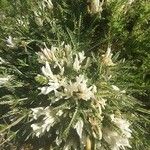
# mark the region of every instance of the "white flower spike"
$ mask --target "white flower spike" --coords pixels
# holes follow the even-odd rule
[[[41,115],[45,117],[43,119],[40,123],[32,124],[31,126],[33,130],[34,131],[36,136],[39,137],[45,132],[48,132],[50,129],[55,123],[55,119],[54,114],[50,107],[49,106],[44,109],[43,107],[34,108],[32,109],[33,113],[33,116],[36,121]],[[57,112],[60,114],[61,116],[61,112]]]
[[[111,48],[109,45],[106,52],[103,56],[102,54],[102,63],[106,66],[115,66],[115,65],[112,61],[112,57]]]
[[[76,54],[75,59],[73,64],[73,68],[75,71],[79,71],[81,67],[81,64],[86,57],[85,58],[84,52],[78,52],[80,53]]]
[[[132,131],[129,129],[130,123],[126,120],[119,117],[118,118],[114,116],[114,115],[113,113],[110,117],[113,123],[119,128],[120,128],[121,132],[122,130],[123,135],[127,137],[128,138],[132,137],[131,136]]]

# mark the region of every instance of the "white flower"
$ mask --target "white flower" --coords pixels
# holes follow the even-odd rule
[[[125,90],[120,91],[120,90],[117,86],[113,85],[112,86],[113,90],[117,92],[123,93],[127,93],[126,92]]]
[[[113,122],[114,122],[117,127],[120,128],[121,132],[122,130],[122,134],[128,138],[132,137],[131,136],[132,131],[129,129],[130,123],[126,120],[119,117],[118,118],[113,116],[115,115],[113,113],[110,117],[112,121]]]
[[[57,80],[57,78],[53,73],[48,62],[46,60],[45,67],[43,65],[42,69],[42,73],[51,80]]]
[[[34,119],[37,120],[39,116],[43,115],[43,111],[44,111],[43,107],[36,107],[38,108],[33,108],[31,109],[33,113],[32,114]]]
[[[43,65],[42,69],[42,73],[47,77],[49,81],[48,85],[38,89],[41,89],[41,94],[45,94],[45,95],[51,92],[52,91],[56,92],[58,88],[60,88],[64,83],[65,85],[65,80],[67,79],[63,78],[59,77],[61,76],[55,75],[54,75],[52,71],[48,62],[46,62],[45,67]],[[61,72],[63,72],[63,67],[62,70]]]
[[[46,107],[44,110],[45,114],[45,118],[44,116],[43,121],[44,121],[42,127],[43,132],[47,131],[48,132],[51,126],[53,126],[55,122],[55,118],[54,115],[55,115],[53,111],[52,112],[51,107]]]
[[[65,45],[64,51],[65,49],[66,53],[71,53],[71,47],[68,43],[67,45]]]
[[[50,116],[48,116],[44,118],[44,122],[42,126],[42,130],[43,132],[47,131],[47,132],[51,129],[49,128],[53,126],[55,122],[55,118],[54,117],[49,115]]]
[[[53,92],[57,91],[57,90],[60,86],[60,84],[58,83],[53,83],[49,82],[49,84],[48,82],[49,86],[45,86],[41,88],[38,88],[41,90],[41,94],[42,94],[46,95],[52,91],[55,91]]]
[[[66,46],[65,44],[64,50],[65,54],[65,58],[62,60],[66,62],[65,63],[68,65],[66,66],[71,66],[72,65],[72,61],[71,61],[73,56],[72,53],[71,47],[68,43]]]
[[[83,126],[84,124],[82,119],[80,119],[76,124],[74,127],[76,130],[81,140],[82,136]]]
[[[114,66],[116,64],[113,63],[111,57],[112,59],[111,47],[109,45],[106,52],[103,56],[102,54],[103,60],[102,58],[102,63],[107,66]]]
[[[13,40],[11,36],[10,35],[7,39],[6,37],[6,42],[8,47],[13,48],[15,47],[15,45],[12,40]]]
[[[112,150],[116,150],[125,149],[125,147],[127,147],[131,148],[130,144],[129,143],[129,138],[131,138],[131,133],[133,132],[129,129],[130,123],[126,120],[119,117],[118,118],[114,116],[114,114],[112,114],[111,116],[110,114],[111,121],[120,129],[120,133],[116,131],[112,131],[111,129],[105,128],[103,130],[104,133],[103,136],[106,141],[110,146]]]
[[[123,149],[125,150],[125,147],[127,147],[131,148],[131,146],[130,146],[128,138],[122,135],[115,131],[110,131],[112,130],[106,128],[104,129],[103,130],[103,137],[108,144],[110,145],[111,149],[112,150],[118,150]]]
[[[77,90],[75,84],[70,81],[69,82],[69,83],[64,86],[65,90],[64,88],[64,93],[65,99],[67,99],[73,96],[73,92],[77,92]]]
[[[39,57],[41,62],[43,63],[44,62],[45,63],[47,61],[57,61],[56,57],[55,56],[56,47],[53,47],[52,45],[51,50],[50,48],[49,50],[45,44],[46,47],[40,50],[43,52],[39,52],[37,53]]]
[[[51,111],[51,107],[47,106],[49,107],[47,107],[44,109],[43,107],[39,107],[37,108],[31,109],[33,112],[33,117],[36,121],[41,115],[44,117],[42,121],[38,123],[34,124],[31,125],[31,126],[37,137],[38,137],[44,133],[44,132],[48,132],[53,125],[55,124],[55,120],[56,120],[54,116],[55,115],[53,111],[52,109]],[[61,115],[61,112],[58,111],[58,114]]]
[[[112,84],[112,88],[116,91],[120,91],[120,90],[117,86],[113,85]]]
[[[78,57],[77,53],[76,55],[73,66],[74,70],[78,71],[81,67]]]
[[[101,0],[88,0],[89,4],[89,8],[88,8],[90,13],[93,14],[99,13],[102,12],[103,8],[102,10],[102,6],[104,2],[104,0],[101,2],[99,1]]]
[[[84,52],[78,52],[80,53],[76,54],[75,59],[73,65],[73,69],[77,71],[79,71],[80,67],[81,69],[81,64],[86,57],[84,56]]]
[[[82,63],[86,57],[85,56],[84,51],[78,53],[79,58],[79,62]]]
[[[37,124],[32,124],[31,126],[37,137],[39,137],[42,133],[42,128]]]
[[[76,84],[78,93],[77,94],[78,98],[81,99],[88,100],[92,98],[94,99],[95,98],[94,94],[96,91],[96,86],[95,85],[88,87],[87,86],[87,81],[84,77],[84,75],[78,75],[80,76],[76,77],[76,82],[77,80]]]
[[[0,86],[7,83],[11,78],[11,76],[7,75],[9,76],[0,78]]]
[[[84,77],[84,75],[80,75],[76,77],[76,82],[73,82],[73,84],[70,80],[69,85],[68,83],[65,87],[65,90],[66,98],[68,98],[72,96],[77,96],[78,99],[88,100],[92,98],[93,99],[95,98],[94,94],[96,91],[96,87],[95,85],[88,87],[87,86],[87,81]]]
[[[100,97],[99,103],[103,109],[104,109],[106,105],[106,101],[108,100],[101,98]]]
[[[82,84],[80,84],[78,90],[79,88],[79,93],[77,95],[79,99],[88,100],[92,98],[94,99],[95,97],[93,92],[92,91],[93,87],[92,86],[88,88],[87,89],[86,85]]]

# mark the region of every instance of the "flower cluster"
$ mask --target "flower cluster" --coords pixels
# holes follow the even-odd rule
[[[131,133],[133,132],[129,129],[130,123],[128,121],[118,117],[114,117],[114,114],[113,114],[111,115],[110,116],[111,120],[114,125],[117,126],[120,132],[120,133],[116,131],[109,129],[111,128],[106,128],[102,131],[104,131],[103,137],[104,135],[104,138],[109,145],[112,150],[119,150],[121,147],[121,149],[125,149],[125,147],[127,147],[131,148],[131,145],[129,143],[129,138],[131,138]]]
[[[61,116],[63,112],[61,110],[56,112],[55,112],[50,108],[52,107],[45,107],[47,108],[39,107],[38,108],[34,108],[32,109],[33,115],[33,119],[36,120],[41,116],[43,116],[43,118],[42,122],[38,123],[35,123],[31,125],[32,128],[35,132],[37,137],[38,137],[44,133],[46,131],[48,132],[50,129],[55,123],[57,118],[56,116]]]
[[[63,122],[62,120],[71,120],[67,124],[63,124],[57,132],[63,135],[67,135],[71,128],[76,130],[76,132],[81,142],[86,146],[87,139],[90,140],[87,134],[90,130],[93,137],[99,140],[99,142],[103,139],[108,143],[109,147],[113,150],[118,150],[125,147],[131,147],[129,143],[129,139],[131,136],[131,131],[129,128],[130,125],[129,122],[121,118],[117,118],[110,114],[111,122],[117,128],[113,130],[113,127],[103,127],[102,123],[105,118],[102,114],[105,114],[105,106],[107,108],[106,99],[99,95],[97,95],[98,91],[97,87],[93,84],[91,84],[85,72],[85,67],[87,59],[83,51],[81,52],[74,52],[69,44],[65,46],[63,42],[59,47],[51,46],[51,49],[48,48],[45,43],[45,48],[42,48],[40,52],[37,53],[39,62],[44,65],[41,70],[43,75],[36,76],[47,80],[39,89],[41,91],[40,94],[46,95],[50,98],[49,106],[45,107],[38,107],[32,109],[32,120],[33,122],[31,126],[34,132],[37,137],[43,136],[45,132],[49,133],[54,126]],[[114,64],[111,59],[112,54],[110,53],[110,49],[109,47],[106,53],[103,58],[103,63],[107,66],[113,66]],[[58,135],[55,142],[58,146],[62,141],[62,136]],[[119,88],[112,84],[111,89],[122,94]],[[70,148],[69,144],[64,146],[65,147]],[[88,124],[89,128],[85,126]],[[115,130],[118,129],[118,131]]]
[[[30,0],[26,1],[20,0],[13,4],[5,1],[0,12],[1,23],[0,62],[0,106],[1,112],[0,137],[1,149],[30,149],[86,150],[112,150],[141,149],[149,149],[148,133],[146,132],[149,126],[149,119],[147,107],[147,101],[140,102],[138,99],[146,98],[149,93],[147,89],[149,84],[147,78],[149,74],[148,70],[149,66],[148,60],[149,56],[147,52],[148,31],[147,24],[149,20],[148,13],[148,1],[128,0]],[[142,55],[139,59],[133,54],[139,54],[139,48]],[[142,75],[141,71],[146,75],[143,75],[144,82],[139,80]],[[134,25],[132,20],[137,20]],[[19,144],[14,147],[13,143]],[[28,144],[32,147],[27,148]],[[116,53],[113,58],[113,52]],[[127,58],[123,59],[124,55]],[[139,86],[142,85],[142,90]]]
[[[45,61],[45,66],[42,67],[42,72],[45,77],[47,77],[48,81],[48,83],[46,86],[39,88],[41,90],[41,94],[47,95],[48,94],[51,92],[54,92],[56,97],[56,100],[58,100],[63,97],[63,98],[68,99],[75,96],[78,98],[76,99],[81,99],[85,100],[94,99],[94,93],[96,93],[96,85],[88,86],[88,81],[83,74],[78,74],[79,69],[80,71],[81,65],[86,57],[84,56],[84,52],[79,52],[73,56],[75,56],[75,58],[71,57],[73,60],[72,60],[72,64],[68,61],[71,61],[71,60],[68,59],[69,57],[65,59],[63,58],[64,56],[61,58],[60,59],[56,56],[60,55],[57,53],[59,49],[55,47],[52,47],[50,51],[47,47],[41,50],[43,51],[38,54],[39,55],[42,62]],[[72,79],[68,79],[66,73],[65,75],[65,70],[69,68],[67,67],[72,68],[74,69],[71,71],[75,71],[75,73],[73,77],[70,78]],[[59,73],[57,74],[53,73],[55,72],[55,69],[59,69]],[[50,64],[51,62],[51,66]]]
[[[42,87],[38,88],[41,90],[40,94],[49,95],[54,95],[52,102],[53,103],[63,99],[67,100],[69,99],[82,100],[87,101],[92,99],[96,99],[95,94],[97,91],[97,89],[95,85],[89,85],[88,79],[85,75],[80,73],[81,71],[82,73],[82,68],[80,68],[84,65],[84,61],[86,58],[84,52],[73,53],[71,50],[71,46],[62,44],[60,48],[52,46],[49,50],[45,44],[45,49],[41,49],[41,52],[38,53],[40,63],[45,63],[45,67],[44,65],[41,70],[42,70],[43,76],[47,78],[47,84]],[[33,113],[33,117],[36,121],[37,118],[45,113],[49,115],[49,116],[45,115],[47,119],[43,118],[44,121],[39,124],[32,124],[31,126],[38,137],[44,133],[45,131],[49,131],[50,125],[47,127],[48,123],[52,125],[53,124],[55,119],[50,114],[45,112],[50,110],[48,110],[47,106],[45,109],[40,107],[40,108],[31,109]],[[68,70],[71,71],[70,76],[68,74]],[[75,128],[79,125],[77,124],[76,123]]]

